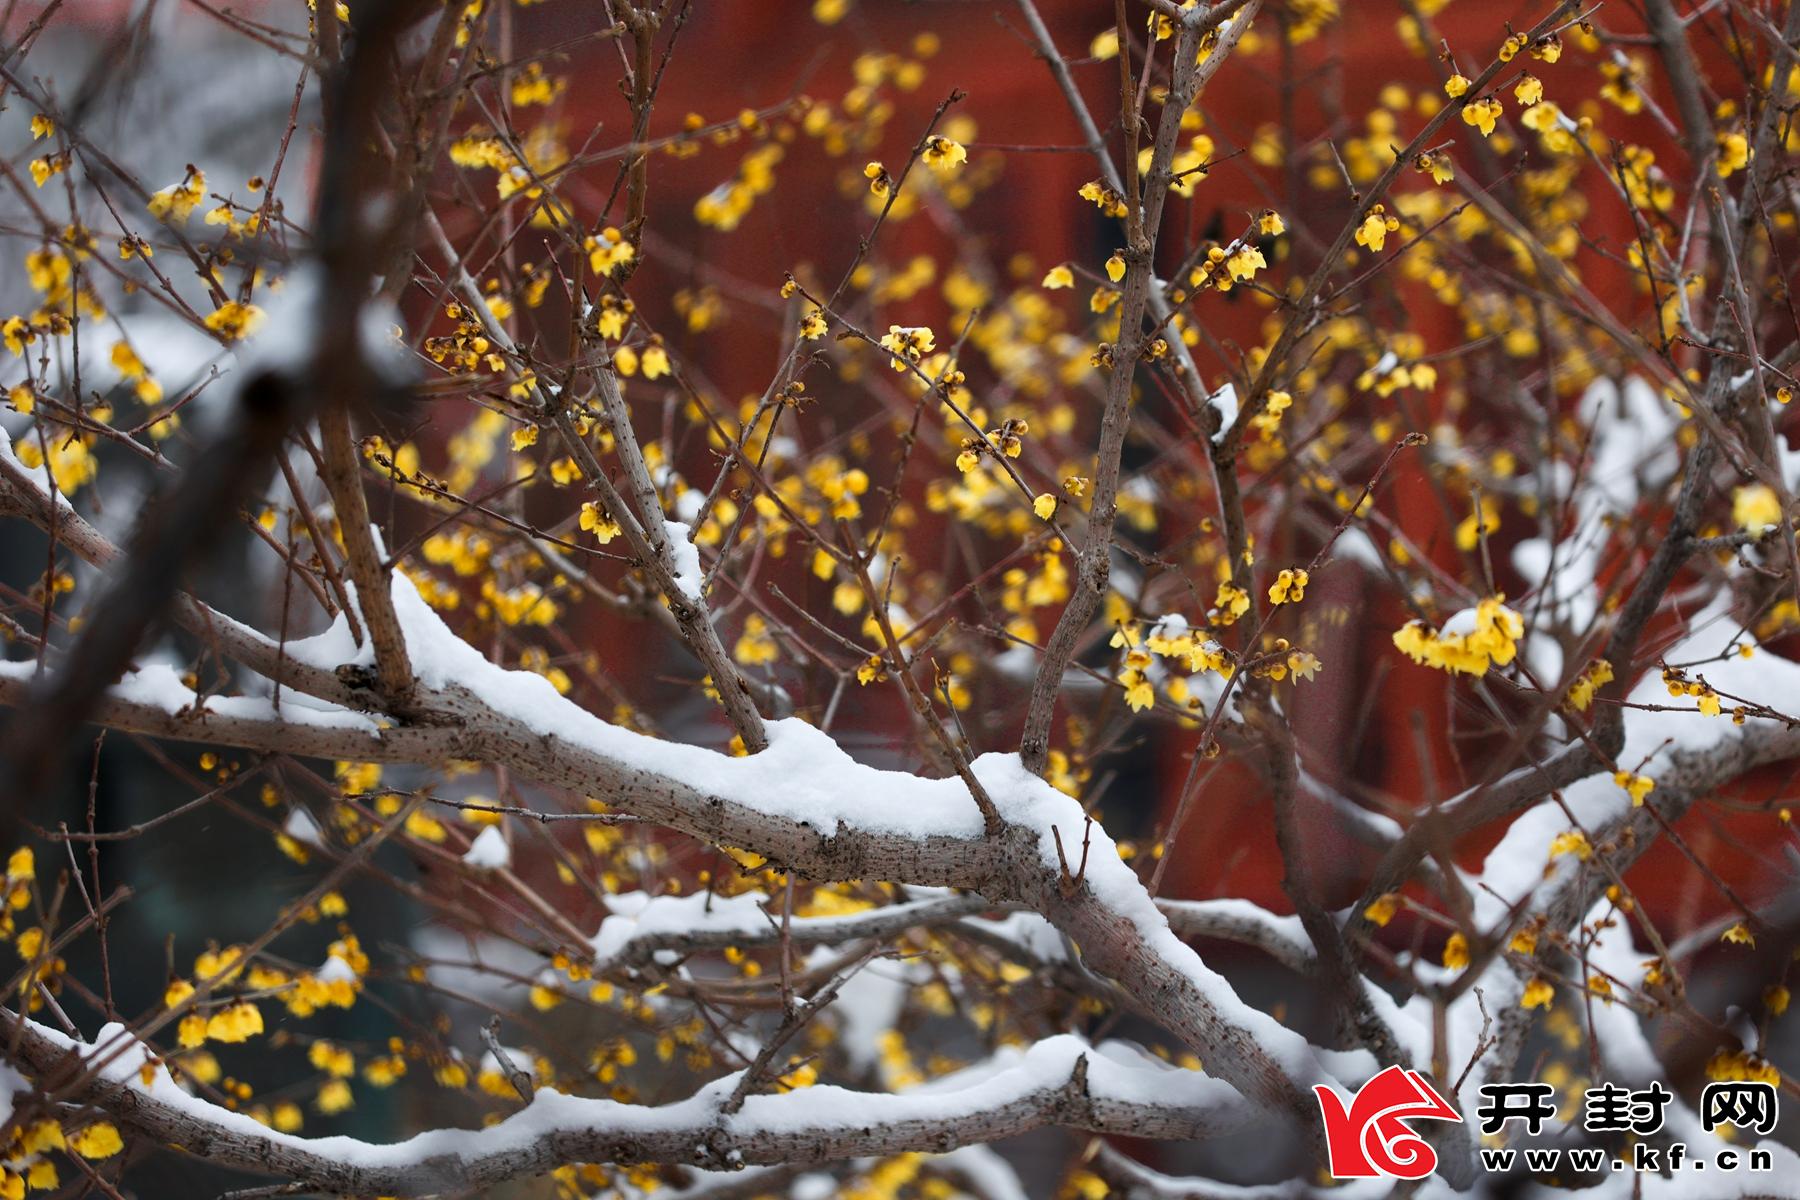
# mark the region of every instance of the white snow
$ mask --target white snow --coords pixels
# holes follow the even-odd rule
[[[1239,409],[1239,398],[1233,383],[1227,382],[1209,396],[1205,406],[1217,410],[1220,414],[1220,427],[1212,436],[1211,440],[1216,444],[1221,443],[1237,420]]]
[[[1344,529],[1332,547],[1333,558],[1340,558],[1360,564],[1372,572],[1378,573],[1384,570],[1384,557],[1367,532],[1359,526],[1351,526]]]
[[[319,847],[324,845],[321,829],[310,813],[304,808],[296,807],[291,810],[283,826],[283,832],[294,841]]]
[[[354,982],[358,977],[350,964],[340,955],[333,953],[327,957],[324,963],[315,973],[318,980],[325,983],[340,982]]]
[[[380,726],[366,715],[339,708],[284,703],[278,713],[272,701],[264,698],[208,696],[205,700],[205,715],[264,722],[283,721],[291,724],[363,732],[378,740]],[[152,662],[140,665],[107,691],[109,698],[174,714],[194,709],[201,698],[184,684],[173,665]],[[29,680],[36,674],[36,661],[0,662],[0,676]]]
[[[467,865],[478,870],[493,871],[505,869],[511,865],[511,854],[508,842],[498,826],[487,826],[476,836],[462,860]]]
[[[860,1092],[828,1085],[748,1098],[734,1115],[719,1111],[739,1079],[735,1072],[707,1084],[687,1099],[664,1105],[624,1104],[608,1099],[571,1096],[547,1087],[538,1089],[531,1104],[501,1122],[478,1129],[434,1129],[393,1144],[376,1144],[345,1136],[311,1138],[270,1130],[244,1113],[234,1112],[182,1089],[144,1043],[119,1023],[106,1024],[91,1043],[74,1039],[31,1021],[34,1032],[88,1060],[95,1074],[226,1133],[318,1154],[367,1170],[404,1167],[441,1156],[469,1162],[522,1149],[560,1132],[606,1128],[620,1137],[716,1128],[741,1139],[759,1134],[834,1133],[918,1120],[937,1124],[987,1114],[1066,1084],[1080,1059],[1087,1061],[1087,1091],[1095,1101],[1211,1111],[1224,1122],[1250,1115],[1233,1089],[1215,1078],[1169,1065],[1133,1046],[1112,1041],[1095,1047],[1073,1035],[1055,1035],[1025,1048],[1002,1048],[990,1059],[900,1094]]]
[[[13,1098],[19,1094],[29,1094],[35,1090],[30,1081],[8,1064],[0,1063],[0,1123],[10,1122],[14,1109]]]
[[[604,919],[592,942],[596,961],[602,964],[620,958],[636,940],[652,941],[676,933],[710,932],[746,936],[768,930],[771,921],[762,908],[768,898],[759,892],[747,892],[729,898],[698,891],[687,895],[654,897],[641,891],[610,895],[605,898],[610,914]]]
[[[697,602],[701,597],[701,589],[704,576],[701,566],[698,548],[690,539],[690,527],[685,523],[665,519],[665,525],[674,566],[675,582],[686,598]]]

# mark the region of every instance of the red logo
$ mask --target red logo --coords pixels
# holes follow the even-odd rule
[[[1336,1091],[1324,1086],[1315,1086],[1327,1136],[1330,1174],[1339,1179],[1385,1176],[1402,1179],[1421,1179],[1431,1174],[1438,1164],[1435,1150],[1405,1122],[1411,1119],[1458,1120],[1462,1118],[1420,1073],[1392,1065],[1373,1077],[1353,1096],[1348,1111]]]

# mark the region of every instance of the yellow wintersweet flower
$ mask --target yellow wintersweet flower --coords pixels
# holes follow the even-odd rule
[[[1265,209],[1259,214],[1258,223],[1259,232],[1262,236],[1269,237],[1279,236],[1285,232],[1286,227],[1282,217],[1273,209]]]
[[[816,340],[824,336],[827,331],[827,322],[821,308],[811,308],[802,319],[799,329],[801,338],[805,340]]]
[[[52,1119],[38,1120],[20,1132],[20,1147],[26,1154],[38,1154],[51,1150],[61,1150],[66,1148],[66,1139],[60,1123]]]
[[[389,1087],[406,1074],[406,1061],[404,1057],[396,1054],[378,1058],[366,1063],[363,1069],[363,1078],[374,1087],[381,1088]]]
[[[25,347],[36,340],[36,332],[22,316],[13,315],[0,324],[0,340],[15,357],[23,356]]]
[[[1735,923],[1723,931],[1720,940],[1724,942],[1752,947],[1756,945],[1754,935],[1744,922],[1740,921]]]
[[[1070,267],[1066,265],[1059,265],[1049,270],[1042,279],[1041,286],[1048,290],[1071,288],[1074,283],[1074,276]]]
[[[784,1090],[795,1090],[813,1086],[817,1082],[818,1074],[817,1068],[810,1062],[802,1062],[796,1068],[777,1078],[777,1082]]]
[[[436,844],[444,842],[447,836],[445,828],[436,818],[421,810],[416,810],[405,818],[404,828],[408,834],[418,839]]]
[[[1444,184],[1453,181],[1455,177],[1454,164],[1447,152],[1421,153],[1415,160],[1414,165],[1417,169],[1430,175],[1435,184]]]
[[[333,1115],[344,1111],[354,1106],[353,1092],[346,1081],[339,1079],[333,1079],[324,1084],[315,1095],[315,1106],[322,1114]]]
[[[1134,711],[1141,711],[1153,707],[1155,700],[1154,690],[1147,676],[1142,670],[1127,670],[1120,678],[1125,687],[1125,702]]]
[[[1528,73],[1522,76],[1514,90],[1514,95],[1519,104],[1527,107],[1539,103],[1543,95],[1543,86],[1541,80]]]
[[[1525,632],[1521,616],[1503,604],[1503,595],[1482,599],[1475,609],[1457,615],[1440,630],[1432,630],[1416,619],[1393,634],[1394,645],[1417,663],[1454,673],[1483,674],[1493,665],[1506,665],[1515,658],[1518,638]]]
[[[151,215],[160,220],[170,220],[186,221],[205,196],[206,186],[204,172],[191,168],[182,183],[163,188],[151,195],[146,206]]]
[[[37,140],[53,135],[55,131],[55,126],[53,120],[43,113],[35,113],[31,119],[30,124],[30,131],[33,140]]]
[[[1441,960],[1444,967],[1451,969],[1462,969],[1468,966],[1470,959],[1467,939],[1462,932],[1454,932],[1449,936],[1444,947]]]
[[[1384,249],[1387,234],[1400,228],[1398,219],[1386,214],[1383,205],[1377,204],[1370,211],[1356,230],[1355,237],[1357,244],[1367,246],[1371,251],[1379,252]]]
[[[588,252],[590,269],[597,275],[606,275],[633,261],[636,254],[636,247],[616,228],[610,226],[602,229],[598,237],[585,238],[584,247]]]
[[[163,393],[161,386],[149,376],[148,369],[133,349],[127,342],[121,341],[115,343],[110,353],[111,361],[123,380],[134,384],[134,390],[140,401],[146,404],[155,404],[161,400]]]
[[[1040,520],[1048,521],[1054,516],[1057,506],[1057,500],[1055,496],[1049,493],[1042,493],[1035,498],[1033,504],[1033,510]]]
[[[1577,711],[1586,711],[1590,706],[1596,691],[1614,678],[1612,666],[1607,659],[1598,659],[1569,687],[1568,704]]]
[[[581,528],[595,535],[593,539],[605,546],[623,532],[619,525],[603,508],[589,500],[581,509]]]
[[[355,1073],[354,1055],[347,1049],[322,1040],[313,1044],[309,1050],[309,1060],[314,1067],[336,1078],[347,1078]]]
[[[1491,136],[1497,121],[1503,113],[1503,107],[1498,99],[1490,96],[1471,102],[1462,110],[1462,118],[1466,124],[1479,129],[1484,137]]]
[[[1561,125],[1561,111],[1557,105],[1551,102],[1541,102],[1526,109],[1520,116],[1521,123],[1539,133],[1547,135]]]
[[[1451,76],[1444,84],[1444,90],[1448,96],[1455,98],[1466,94],[1473,82],[1459,73]]]
[[[1223,624],[1230,624],[1243,616],[1250,606],[1250,595],[1227,580],[1219,584],[1215,598],[1215,608],[1220,610],[1219,622]]]
[[[1572,829],[1557,835],[1552,841],[1550,847],[1550,857],[1554,859],[1565,854],[1573,853],[1582,861],[1588,860],[1592,853],[1592,848],[1583,831]]]
[[[646,379],[654,380],[669,373],[670,367],[668,354],[662,345],[654,342],[644,350],[641,361],[643,374]]]
[[[734,646],[734,657],[741,664],[747,666],[767,665],[779,659],[779,646],[769,629],[766,621],[760,614],[752,613],[746,618],[743,631]]]
[[[549,105],[562,91],[566,85],[566,80],[548,75],[539,64],[534,62],[527,65],[525,69],[513,78],[510,89],[511,100],[514,106],[525,107],[536,105]]]
[[[1261,441],[1271,441],[1278,433],[1282,415],[1292,404],[1292,393],[1280,390],[1268,392],[1263,410],[1250,418],[1251,427],[1257,430]]]
[[[1781,1072],[1766,1060],[1745,1050],[1734,1051],[1720,1050],[1707,1062],[1706,1073],[1709,1078],[1718,1081],[1764,1082],[1779,1087],[1782,1081]]]
[[[1114,282],[1122,280],[1126,272],[1126,264],[1120,253],[1116,252],[1109,257],[1104,266],[1107,277]]]
[[[1079,196],[1094,203],[1104,215],[1117,218],[1124,218],[1128,211],[1127,203],[1124,197],[1101,180],[1092,180],[1082,186],[1078,191]]]
[[[934,134],[927,138],[921,157],[928,167],[941,171],[949,171],[967,161],[967,149],[960,143],[952,139]]]
[[[206,1035],[213,1040],[228,1043],[240,1043],[264,1032],[264,1023],[259,1009],[251,1002],[239,1002],[218,1011],[209,1018],[206,1025]]]
[[[165,1007],[172,1009],[178,1007],[195,994],[195,989],[192,984],[184,980],[177,979],[169,984],[165,991],[164,1000]]]
[[[66,494],[72,494],[96,478],[98,459],[89,449],[89,439],[59,436],[51,442],[47,460],[42,447],[35,439],[18,442],[14,447],[15,453],[21,462],[29,468],[47,467],[58,488]]]
[[[1245,244],[1232,254],[1227,261],[1227,266],[1231,279],[1238,281],[1251,280],[1258,270],[1266,267],[1267,263],[1261,251],[1253,245]]]
[[[228,341],[238,341],[250,336],[258,330],[267,316],[260,307],[233,300],[226,303],[204,318],[204,326]]]
[[[1716,164],[1717,173],[1722,178],[1728,177],[1736,171],[1742,169],[1748,165],[1750,157],[1750,149],[1748,140],[1742,132],[1732,131],[1717,135],[1718,157]]]
[[[1379,897],[1368,905],[1363,912],[1364,917],[1378,927],[1385,927],[1397,912],[1400,904],[1400,896],[1396,893],[1388,893]]]
[[[888,333],[881,338],[879,344],[893,355],[890,364],[895,371],[906,371],[909,362],[915,365],[926,355],[931,353],[935,346],[934,333],[927,327],[906,327],[890,324]]]
[[[1782,524],[1783,516],[1780,501],[1774,490],[1765,484],[1757,483],[1735,488],[1733,492],[1733,522],[1747,532],[1759,533],[1768,527]]]
[[[1283,569],[1268,590],[1268,597],[1271,604],[1277,606],[1290,603],[1297,603],[1303,599],[1305,588],[1309,581],[1309,574],[1304,568]]]
[[[122,1151],[124,1144],[116,1127],[109,1122],[102,1121],[90,1125],[67,1138],[67,1144],[69,1149],[87,1159],[97,1159],[109,1157]]]
[[[1548,1008],[1554,999],[1555,991],[1554,986],[1542,977],[1534,977],[1523,990],[1520,1002],[1522,1009]]]

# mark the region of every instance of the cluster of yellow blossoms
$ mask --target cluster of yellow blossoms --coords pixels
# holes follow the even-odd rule
[[[1454,673],[1482,675],[1493,666],[1503,666],[1513,661],[1524,627],[1521,615],[1505,606],[1503,595],[1481,599],[1475,608],[1458,614],[1439,629],[1434,629],[1415,619],[1394,633],[1394,645],[1417,663]]]

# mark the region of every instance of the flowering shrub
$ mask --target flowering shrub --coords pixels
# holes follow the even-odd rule
[[[1800,593],[1789,411],[1800,339],[1788,298],[1800,4],[1648,1],[1637,7],[1302,0],[887,6],[866,0],[709,7],[667,0],[356,0],[240,11],[208,5],[84,35],[56,2],[5,16],[8,289],[0,294],[0,511],[10,538],[0,590],[0,789],[12,811],[0,931],[20,960],[6,988],[0,1191],[153,1191],[181,1154],[237,1195],[1210,1196],[1240,1180],[1308,1187],[1327,1162],[1315,1097],[1402,1068],[1469,1114],[1483,1087],[1531,1076],[1571,1087],[1668,1079],[1685,1130],[1705,1081],[1782,1083],[1795,923],[1783,898]],[[145,78],[206,93],[205,56],[232,81],[209,116],[132,137]],[[1489,1190],[1473,1128],[1452,1120],[1431,1146],[1443,1188]],[[248,875],[203,905],[167,904],[157,889],[222,867]],[[1048,1171],[995,1143],[1040,1126],[1062,1131]],[[144,72],[72,67],[82,42],[141,56]],[[1005,55],[1030,73],[1022,93],[983,97]],[[819,43],[817,71],[775,51]],[[1595,1190],[1637,1195],[1623,1170]]]

